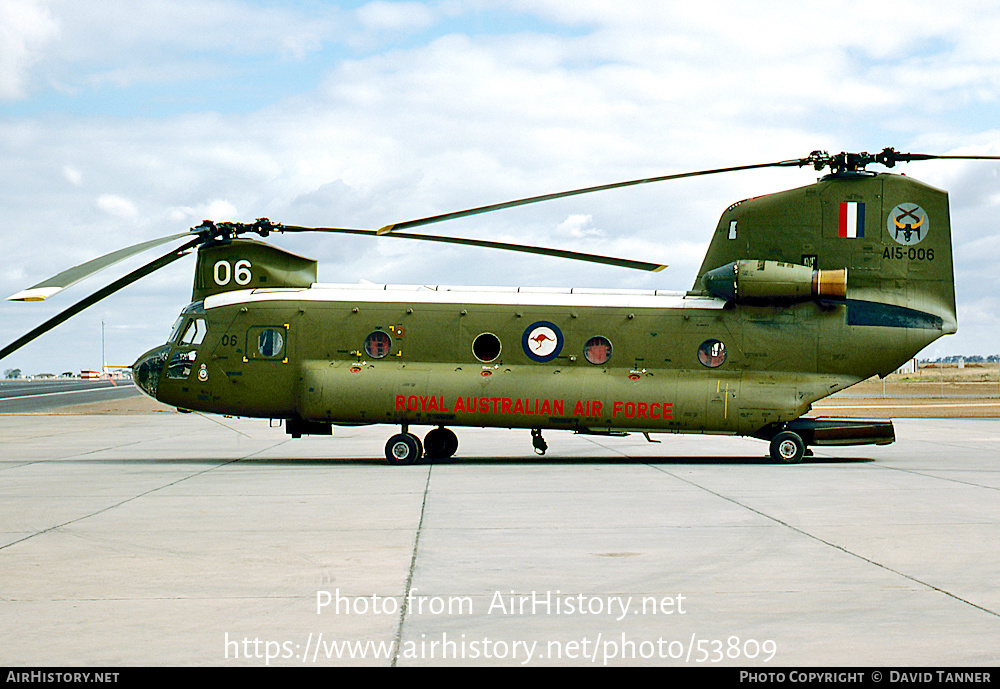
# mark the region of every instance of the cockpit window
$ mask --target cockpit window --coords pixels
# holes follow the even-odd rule
[[[133,373],[136,384],[149,396],[156,398],[160,376],[169,353],[170,346],[166,345],[149,353],[137,362]]]
[[[193,364],[197,357],[197,350],[176,350],[172,355],[167,370],[167,377],[171,379],[187,379],[190,375],[192,370]]]
[[[185,322],[185,318],[183,315],[178,317],[174,324],[172,328],[171,333],[167,341],[170,343],[174,343],[179,335],[182,327]]]
[[[194,318],[189,321],[187,326],[181,339],[181,344],[200,345],[204,338],[207,332],[206,324],[204,318]]]

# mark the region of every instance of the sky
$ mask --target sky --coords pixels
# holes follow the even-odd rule
[[[258,0],[0,0],[0,292],[4,297],[105,252],[190,228],[205,219],[367,228],[515,198],[656,175],[806,157],[813,150],[1000,155],[1000,9],[991,1],[757,1],[456,0],[345,2]],[[401,240],[315,235],[270,237],[270,242],[318,260],[321,282],[562,286],[689,290],[721,212],[736,200],[812,183],[818,173],[806,168],[741,172],[605,192],[441,223],[437,233],[557,247],[667,263],[668,270],[654,274],[556,259]],[[940,161],[909,164],[897,170],[950,192],[960,331],[931,345],[921,357],[1000,353],[1000,162]],[[103,350],[108,364],[126,365],[166,339],[173,321],[190,299],[193,255],[101,302],[0,362],[28,374],[100,368]],[[0,302],[0,346],[157,254],[123,263],[42,303]]]

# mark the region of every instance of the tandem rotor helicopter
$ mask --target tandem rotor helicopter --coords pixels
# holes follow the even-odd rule
[[[204,222],[190,231],[135,245],[82,264],[8,298],[39,301],[125,258],[172,241],[182,244],[69,308],[0,351],[0,359],[107,296],[197,249],[193,292],[165,344],[140,356],[133,366],[134,381],[147,395],[178,409],[282,420],[289,435],[331,434],[333,425],[385,424],[401,427],[386,443],[385,456],[390,465],[452,457],[458,449],[457,426],[530,429],[535,452],[546,452],[542,431],[563,430],[586,434],[693,433],[749,436],[769,442],[770,456],[777,462],[798,463],[811,446],[887,444],[895,440],[892,422],[802,417],[816,401],[874,375],[889,374],[937,338],[957,331],[948,194],[900,174],[867,172],[866,166],[936,159],[995,159],[999,157],[914,154],[887,148],[877,154],[813,152],[806,158],[666,175],[549,194],[388,225],[378,230],[298,227],[259,219],[253,224]],[[423,225],[582,194],[675,179],[773,167],[809,167],[829,173],[814,184],[734,203],[723,212],[692,288],[686,292],[316,284],[317,262],[242,235],[300,232],[343,233],[453,243],[596,262],[658,272],[664,265],[553,249],[405,232]],[[433,426],[421,440],[409,427]]]

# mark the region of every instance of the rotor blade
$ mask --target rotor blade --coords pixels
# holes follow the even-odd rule
[[[381,236],[409,239],[413,239],[478,247],[514,251],[590,262],[652,272],[658,272],[666,268],[666,264],[658,264],[647,262],[579,252],[492,241],[398,232]],[[279,231],[296,232],[321,232],[377,236],[379,231],[347,228],[310,228],[282,225]]]
[[[943,159],[960,160],[1000,160],[1000,156],[976,155],[945,155],[925,154],[903,153],[896,153],[896,159],[903,162],[919,161]]]
[[[745,170],[778,167],[803,166],[812,162],[808,159],[783,161],[713,169],[666,175],[595,186],[531,197],[459,211],[386,225],[378,230],[378,234],[386,234],[402,229],[406,229],[463,217],[578,195],[626,187],[684,178]]]
[[[37,327],[0,350],[0,359],[2,359],[70,318],[123,288],[186,255],[190,249],[204,240],[199,237],[140,267],[56,315]]]
[[[57,275],[8,297],[9,301],[41,301],[102,270],[141,252],[184,237],[190,236],[191,232],[186,232],[152,240],[124,248],[91,260],[62,272]]]

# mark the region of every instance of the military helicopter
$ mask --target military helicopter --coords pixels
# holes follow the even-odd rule
[[[148,396],[183,410],[282,420],[289,435],[331,434],[334,425],[386,424],[401,428],[385,444],[385,459],[396,466],[452,457],[458,450],[457,427],[524,428],[539,455],[548,449],[542,431],[559,430],[602,435],[692,433],[748,436],[767,441],[773,461],[796,464],[814,446],[889,444],[896,439],[891,421],[802,418],[816,401],[874,375],[887,375],[937,338],[957,331],[948,194],[900,174],[868,172],[867,166],[936,159],[999,159],[995,157],[902,153],[888,147],[877,154],[813,152],[805,158],[666,175],[542,195],[369,229],[298,227],[259,219],[252,224],[206,221],[186,232],[139,244],[90,261],[9,297],[14,300],[42,300],[118,261],[171,241],[182,244],[69,308],[0,351],[1,358],[112,293],[196,250],[197,261],[191,298],[164,344],[140,356],[132,367],[135,382]],[[829,173],[808,186],[736,202],[723,212],[692,288],[686,292],[317,284],[317,262],[243,235],[302,232],[342,233],[453,243],[603,263],[631,269],[660,271],[665,265],[546,248],[406,232],[414,227],[572,196],[682,178],[764,168],[809,166]],[[422,440],[409,428],[432,426]]]

